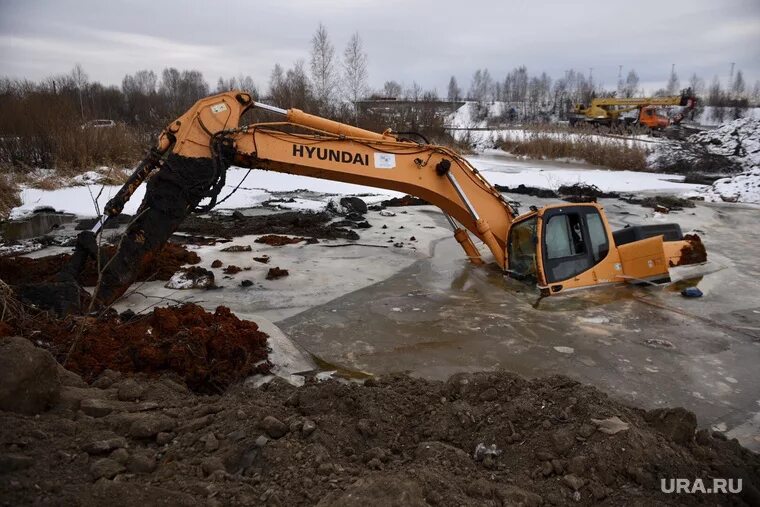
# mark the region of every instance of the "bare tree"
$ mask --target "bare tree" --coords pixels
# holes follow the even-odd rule
[[[83,68],[81,64],[77,63],[72,70],[71,75],[73,81],[78,91],[80,107],[80,109],[82,120],[84,120],[83,95],[83,90],[87,85],[89,79]]]
[[[622,98],[630,98],[635,97],[638,93],[640,80],[638,75],[634,69],[631,69],[628,73],[626,77],[625,83],[622,89]]]
[[[743,98],[746,90],[746,86],[742,71],[738,70],[734,79],[732,83],[731,91],[734,99],[738,99]]]
[[[456,77],[452,75],[449,82],[448,87],[448,92],[447,97],[450,102],[458,101],[461,99],[462,92],[457,82]]]
[[[362,40],[356,31],[349,40],[344,52],[344,59],[343,63],[345,80],[345,93],[347,98],[354,104],[366,95],[368,88],[367,82],[368,78],[367,63],[367,56],[363,49]]]
[[[320,23],[318,28],[312,39],[311,62],[311,75],[314,88],[314,92],[321,108],[325,111],[330,110],[336,86],[335,51],[324,25]]]
[[[384,83],[383,90],[383,95],[387,98],[399,98],[402,94],[402,85],[395,81],[391,80]]]

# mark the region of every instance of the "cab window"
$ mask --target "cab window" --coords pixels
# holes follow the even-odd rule
[[[587,207],[569,207],[552,210],[544,215],[543,238],[543,261],[547,282],[552,283],[568,279],[590,269],[605,257],[609,250],[607,235],[601,216],[595,208]]]
[[[512,225],[510,229],[508,247],[509,270],[510,274],[518,278],[536,277],[536,229],[537,219],[534,217]]]

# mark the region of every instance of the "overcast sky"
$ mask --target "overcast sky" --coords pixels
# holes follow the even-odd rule
[[[566,1],[516,0],[460,1],[371,0],[217,1],[103,0],[0,0],[0,75],[37,80],[53,73],[68,72],[76,62],[81,63],[92,80],[119,85],[124,74],[147,68],[158,72],[166,66],[201,70],[213,87],[219,76],[251,75],[260,87],[266,87],[274,63],[288,67],[300,58],[308,61],[311,37],[320,22],[324,23],[339,56],[352,32],[358,31],[368,52],[370,85],[379,89],[384,81],[393,79],[408,85],[415,80],[426,89],[435,88],[444,96],[449,77],[455,75],[465,90],[475,69],[487,66],[493,77],[501,79],[513,67],[525,64],[532,74],[544,70],[555,78],[571,67],[586,73],[592,68],[594,79],[614,88],[620,64],[624,74],[633,67],[639,74],[643,85],[650,89],[663,86],[674,63],[683,86],[694,71],[708,82],[717,74],[727,83],[731,61],[744,72],[750,90],[760,75],[760,0],[572,0]]]

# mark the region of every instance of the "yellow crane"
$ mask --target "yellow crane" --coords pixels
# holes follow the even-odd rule
[[[672,124],[678,124],[685,118],[685,113],[693,109],[696,105],[696,99],[690,89],[685,89],[681,95],[660,97],[618,98],[614,97],[594,98],[590,105],[577,104],[570,116],[570,125],[582,123],[597,125],[615,125],[621,123],[632,123],[622,118],[622,114],[638,109],[639,113],[637,124],[654,129],[662,129]],[[658,113],[658,107],[679,106],[686,108],[673,118]]]

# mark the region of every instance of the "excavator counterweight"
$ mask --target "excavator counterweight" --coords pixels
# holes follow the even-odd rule
[[[692,252],[702,250],[697,236],[684,238],[678,225],[612,231],[602,207],[596,203],[552,205],[517,216],[505,198],[465,158],[450,148],[403,139],[390,131],[377,133],[291,109],[287,110],[255,102],[249,94],[233,91],[203,98],[162,132],[155,146],[105,208],[105,213],[92,230],[83,233],[71,264],[60,274],[60,284],[72,282],[88,255],[97,255],[94,239],[106,222],[119,214],[135,190],[154,172],[148,181],[146,195],[113,257],[103,261],[102,281],[93,296],[98,306],[110,305],[127,290],[143,263],[159,250],[192,211],[207,211],[216,205],[229,165],[275,171],[395,190],[423,198],[443,211],[468,259],[474,263],[495,262],[507,275],[534,280],[544,295],[554,295],[574,289],[613,283],[668,280],[670,267],[704,260]],[[260,108],[283,116],[284,121],[240,125],[240,117],[250,108]],[[57,298],[36,298],[54,302],[57,311],[72,311],[77,304]],[[472,238],[484,244],[485,249],[478,248]],[[28,292],[32,301],[39,290]]]

